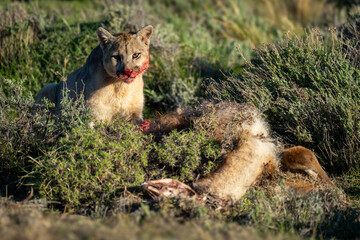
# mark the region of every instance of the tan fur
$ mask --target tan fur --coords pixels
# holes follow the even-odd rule
[[[254,183],[258,176],[263,172],[264,166],[271,162],[276,163],[276,146],[273,140],[269,135],[269,130],[267,125],[257,110],[252,106],[245,104],[239,104],[228,102],[223,102],[216,104],[204,104],[199,107],[176,112],[159,117],[153,122],[149,132],[161,135],[174,129],[183,129],[191,126],[195,129],[207,130],[208,136],[221,142],[223,148],[232,150],[225,157],[223,162],[214,173],[208,175],[194,182],[193,186],[196,191],[203,193],[209,193],[216,197],[226,199],[238,199],[242,197],[250,186]]]
[[[236,200],[240,199],[259,176],[263,172],[264,166],[275,159],[274,143],[269,142],[265,143],[261,139],[251,136],[240,146],[227,155],[224,162],[220,168],[212,174],[193,183],[194,188],[198,191],[208,193],[219,198],[226,199],[230,198]]]
[[[243,105],[237,109],[242,111],[235,114],[232,123],[219,121],[220,125],[218,129],[226,129],[229,125],[238,135],[234,135],[232,139],[239,139],[234,148],[225,158],[222,165],[213,173],[198,180],[193,183],[193,187],[198,191],[208,193],[216,197],[223,199],[232,199],[237,200],[242,197],[263,171],[265,166],[271,162],[276,162],[276,146],[273,140],[269,135],[268,126],[257,111],[253,108],[247,105]],[[216,118],[229,117],[229,114],[224,110],[227,108],[221,108],[215,115]],[[220,131],[214,131],[214,138],[226,141],[226,135]],[[235,110],[234,108],[229,111]],[[235,122],[236,126],[233,125]]]
[[[39,104],[45,97],[55,103],[57,108],[60,108],[60,103],[66,91],[71,98],[76,98],[82,93],[95,119],[102,121],[106,120],[111,121],[114,117],[118,115],[122,118],[134,121],[141,121],[144,103],[143,86],[143,72],[147,69],[149,62],[149,53],[150,37],[152,33],[152,26],[148,26],[135,33],[121,33],[112,35],[103,28],[98,28],[97,33],[100,43],[90,54],[84,66],[70,74],[65,82],[63,82],[56,86],[56,93],[54,96],[54,84],[45,86],[39,93],[34,104]]]
[[[223,163],[213,172],[201,178],[193,183],[193,187],[198,193],[207,194],[222,199],[231,199],[236,200],[240,199],[262,174],[269,176],[275,172],[278,167],[277,155],[281,150],[281,146],[275,144],[275,140],[270,137],[268,125],[257,110],[252,106],[245,104],[239,104],[228,102],[222,102],[217,104],[204,104],[198,107],[174,112],[160,116],[154,119],[148,132],[160,137],[174,129],[184,129],[191,126],[195,130],[200,128],[207,131],[208,136],[219,141],[225,149],[229,146],[230,152],[224,158]],[[332,183],[319,164],[313,152],[301,146],[288,149],[282,155],[282,164],[294,170],[303,170],[308,174],[313,172],[326,182]],[[300,193],[308,193],[315,187],[310,184],[305,182],[287,182],[286,186]]]

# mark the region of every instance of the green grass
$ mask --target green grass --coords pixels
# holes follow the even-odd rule
[[[0,196],[23,200],[33,188],[36,198],[49,204],[39,207],[32,200],[20,204],[2,198],[0,205],[0,234],[10,239],[23,234],[26,238],[34,239],[41,234],[62,238],[95,238],[102,235],[106,239],[121,235],[125,239],[134,238],[259,239],[267,238],[292,239],[304,238],[351,239],[359,236],[360,215],[359,104],[359,38],[356,16],[337,31],[328,31],[328,26],[337,26],[347,21],[346,15],[356,11],[354,6],[347,12],[347,4],[337,7],[324,1],[267,0],[143,1],[86,0],[82,1],[34,1],[16,3],[4,2],[0,4]],[[222,158],[221,146],[195,125],[187,131],[175,131],[159,139],[140,133],[137,127],[118,120],[111,124],[103,124],[90,128],[91,117],[82,99],[75,101],[63,100],[64,114],[54,118],[47,103],[35,115],[32,109],[33,99],[42,86],[50,82],[58,82],[85,63],[87,56],[98,43],[95,32],[100,25],[114,32],[140,28],[148,24],[155,26],[151,42],[151,67],[145,75],[146,117],[151,118],[156,111],[162,112],[199,103],[203,100],[219,100],[230,99],[239,102],[253,102],[264,114],[277,138],[281,138],[285,144],[304,145],[315,151],[320,161],[342,190],[321,191],[305,196],[299,196],[284,189],[282,176],[268,184],[278,186],[270,191],[257,187],[251,189],[244,198],[220,210],[216,204],[203,204],[173,199],[162,199],[154,202],[141,192],[139,185],[143,181],[168,177],[175,178],[188,183],[214,170]],[[31,228],[29,221],[40,227]],[[309,30],[313,26],[319,30]],[[60,216],[59,211],[67,212]]]

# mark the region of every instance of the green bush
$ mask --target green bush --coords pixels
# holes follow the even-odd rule
[[[54,145],[43,150],[43,155],[33,160],[35,166],[31,175],[37,177],[41,195],[47,199],[61,201],[63,205],[75,209],[85,208],[90,206],[108,203],[126,188],[138,187],[144,180],[174,177],[184,181],[190,181],[206,174],[215,167],[215,161],[220,158],[220,149],[218,144],[206,138],[204,133],[199,133],[191,131],[178,133],[174,131],[157,143],[153,143],[151,135],[143,135],[136,126],[121,121],[117,121],[109,125],[97,125],[92,129],[87,125],[83,125],[73,128],[59,137]]]
[[[211,81],[208,91],[210,95],[220,100],[229,99],[241,102],[250,101],[263,111],[273,130],[277,132],[288,143],[305,146],[315,150],[325,168],[334,172],[341,172],[352,167],[360,169],[360,114],[359,110],[360,100],[360,72],[355,63],[351,61],[343,51],[342,40],[336,37],[335,33],[325,36],[314,30],[302,39],[294,35],[286,41],[274,44],[268,44],[256,50],[256,55],[252,62],[248,62],[243,72],[236,76],[229,77],[223,81]]]
[[[100,204],[109,201],[114,195],[117,190],[128,187],[139,186],[145,179],[145,169],[148,163],[148,153],[150,149],[149,141],[149,137],[142,134],[135,126],[120,121],[107,126],[103,125],[97,126],[93,129],[86,125],[73,128],[65,135],[59,138],[55,145],[48,149],[42,157],[36,159],[34,173],[41,175],[40,194],[48,199],[57,200],[70,207],[84,207],[92,203]]]
[[[221,153],[220,145],[213,140],[206,137],[206,133],[203,131],[185,131],[181,132],[173,131],[168,136],[164,136],[160,142],[155,145],[155,158],[159,163],[160,167],[164,165],[167,177],[177,178],[181,181],[195,181],[198,177],[203,176],[211,172],[216,166],[221,156],[220,151]]]
[[[41,145],[41,136],[44,133],[38,131],[33,128],[33,118],[31,114],[32,98],[24,94],[25,90],[21,84],[14,84],[14,80],[2,79],[3,85],[4,87],[0,86],[0,165],[1,163],[0,175],[4,184],[10,184],[6,179],[17,177],[23,175],[28,161],[27,156],[36,152],[38,152],[38,146]]]
[[[43,155],[47,148],[57,143],[58,138],[68,133],[73,128],[83,125],[88,125],[92,119],[91,118],[89,112],[84,103],[84,99],[80,98],[75,101],[70,101],[66,97],[62,103],[63,114],[57,115],[53,112],[53,103],[46,103],[42,106],[38,108],[33,108],[33,98],[29,90],[25,89],[21,83],[15,80],[6,79],[2,79],[2,86],[0,86],[0,162],[1,165],[0,174],[3,183],[2,187],[9,184],[11,190],[16,191],[14,185],[19,185],[19,181],[30,182],[23,178],[34,168],[30,160]]]

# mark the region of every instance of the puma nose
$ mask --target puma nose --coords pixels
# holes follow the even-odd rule
[[[130,69],[125,69],[124,72],[126,75],[131,75],[132,72],[134,72]]]

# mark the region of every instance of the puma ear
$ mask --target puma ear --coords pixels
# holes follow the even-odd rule
[[[150,38],[153,32],[153,27],[150,25],[148,25],[137,32],[137,37],[143,42],[147,45],[149,45],[150,41]]]
[[[113,35],[103,28],[101,27],[100,26],[97,30],[97,35],[100,42],[101,47],[107,46],[106,45],[110,42],[113,37]]]

